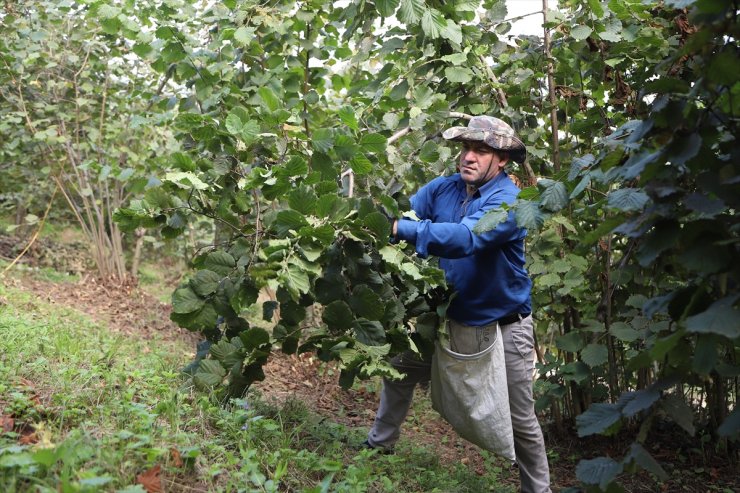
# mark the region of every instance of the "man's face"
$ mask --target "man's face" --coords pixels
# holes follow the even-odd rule
[[[479,187],[486,183],[499,174],[509,159],[505,154],[501,154],[481,142],[470,141],[463,143],[463,148],[460,156],[459,169],[461,177],[466,184]]]

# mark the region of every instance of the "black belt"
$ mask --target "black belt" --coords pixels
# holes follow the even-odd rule
[[[515,313],[513,314],[507,315],[497,320],[498,324],[501,326],[508,325],[522,320],[529,316],[532,313]]]

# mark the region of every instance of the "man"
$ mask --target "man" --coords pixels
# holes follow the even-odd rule
[[[440,258],[439,264],[456,293],[448,309],[450,345],[456,352],[472,354],[481,351],[494,342],[487,335],[496,332],[496,323],[500,325],[505,353],[508,389],[516,456],[520,472],[522,491],[526,493],[550,492],[549,471],[542,432],[534,411],[532,384],[534,357],[533,327],[530,298],[531,282],[524,267],[524,240],[526,233],[511,216],[491,231],[479,235],[472,231],[476,223],[488,210],[499,208],[503,203],[513,204],[520,191],[503,170],[509,159],[522,163],[526,157],[526,148],[510,126],[498,118],[477,115],[471,119],[467,127],[452,127],[442,134],[445,139],[463,142],[457,175],[436,178],[421,188],[411,199],[412,207],[420,221],[401,219],[392,223],[393,238],[413,243],[419,256],[435,255]],[[392,363],[407,376],[401,381],[385,381],[376,418],[365,445],[387,451],[391,449],[399,437],[401,425],[409,409],[416,384],[429,381],[431,363],[408,354],[396,356]]]

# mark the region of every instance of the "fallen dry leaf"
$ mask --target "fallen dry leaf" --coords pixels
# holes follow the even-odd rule
[[[160,474],[161,466],[158,464],[142,474],[137,475],[137,483],[141,485],[145,489],[147,493],[162,493],[162,488]]]
[[[180,452],[176,448],[172,447],[170,450],[170,453],[172,458],[172,462],[175,467],[179,468],[183,466],[183,460],[182,460]]]
[[[0,429],[2,429],[2,432],[9,432],[13,430],[14,426],[14,419],[11,417],[7,415],[3,415],[1,416],[0,417]]]
[[[20,445],[29,445],[33,444],[38,443],[39,440],[37,434],[34,432],[29,432],[21,435],[19,442]]]
[[[21,377],[18,377],[17,380],[19,382],[23,385],[30,388],[34,388],[35,386],[35,384],[29,380],[25,378]]]

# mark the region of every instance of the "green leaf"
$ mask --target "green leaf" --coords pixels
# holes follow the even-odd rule
[[[226,117],[225,124],[227,131],[233,135],[237,136],[240,134],[243,127],[243,124],[238,114],[232,113]]]
[[[546,217],[540,209],[538,204],[532,201],[522,200],[517,200],[513,207],[516,216],[517,224],[520,227],[533,230],[539,229],[544,223]]]
[[[245,46],[249,45],[254,38],[255,29],[251,27],[241,26],[234,31],[233,35],[233,39],[236,43],[237,46]]]
[[[460,25],[455,22],[451,19],[446,19],[446,26],[442,29],[441,34],[442,37],[458,45],[462,45],[462,29]]]
[[[186,286],[176,289],[172,296],[172,310],[174,313],[185,314],[193,313],[201,308],[205,304],[204,300],[197,295],[190,287]]]
[[[354,140],[351,136],[347,135],[337,135],[335,139],[334,148],[337,155],[340,159],[344,159],[348,160],[355,156],[358,151],[358,147]]]
[[[394,14],[400,3],[400,0],[375,0],[375,5],[378,12],[382,17],[390,17]]]
[[[720,335],[733,340],[740,337],[740,311],[733,306],[739,296],[735,295],[721,299],[713,303],[707,310],[696,315],[691,316],[686,319],[686,328],[688,332]]]
[[[293,156],[280,170],[280,174],[285,175],[291,177],[306,176],[309,171],[308,165],[306,161],[303,157],[299,156]]]
[[[597,19],[599,19],[603,17],[604,13],[604,11],[601,5],[601,0],[587,0],[589,7]]]
[[[348,304],[343,301],[338,300],[326,305],[322,314],[322,321],[333,331],[345,331],[351,328],[354,320],[354,316]]]
[[[449,82],[458,83],[462,83],[464,84],[470,82],[473,78],[474,74],[470,69],[462,67],[446,67],[445,70],[445,76]]]
[[[661,407],[672,420],[693,437],[695,433],[695,428],[693,422],[693,410],[684,400],[681,396],[674,394],[669,394],[661,401]]]
[[[221,363],[223,367],[230,368],[241,361],[243,359],[238,347],[230,342],[229,342],[224,338],[217,343],[211,346],[209,351],[212,356]]]
[[[610,208],[616,209],[621,211],[630,212],[639,211],[643,209],[649,200],[648,195],[640,189],[634,188],[623,188],[612,191],[608,195],[608,199],[607,203]]]
[[[424,0],[400,0],[400,7],[397,16],[400,21],[406,24],[416,24],[423,16],[426,10],[425,4]]]
[[[738,73],[740,73],[740,65],[735,47],[731,45],[726,45],[723,51],[712,58],[707,72],[709,79],[720,85],[731,86],[738,83]]]
[[[605,30],[597,33],[600,38],[606,41],[614,42],[618,42],[622,40],[622,25],[620,20],[616,18],[612,18],[607,21],[605,26]]]
[[[225,276],[231,273],[236,266],[236,262],[233,256],[224,251],[218,250],[208,254],[204,262],[204,267],[220,275]]]
[[[360,145],[364,152],[381,153],[385,152],[387,143],[387,138],[381,134],[373,133],[363,135],[360,141]]]
[[[574,353],[580,351],[584,347],[584,343],[582,335],[578,331],[573,331],[568,333],[561,336],[557,337],[555,343],[558,348],[566,351]]]
[[[564,208],[568,202],[568,194],[566,186],[561,182],[548,179],[542,179],[538,182],[538,186],[545,189],[541,192],[540,199],[540,205],[542,208],[551,212],[556,212]]]
[[[654,475],[661,481],[666,481],[669,477],[657,461],[638,443],[634,442],[631,446],[629,452],[623,460],[623,464],[628,464],[634,461],[635,464]]]
[[[222,276],[210,270],[205,269],[203,270],[199,270],[189,282],[190,286],[196,294],[202,297],[205,297],[215,292],[222,278]]]
[[[327,128],[320,128],[313,132],[312,139],[312,145],[315,150],[326,153],[333,147],[334,143],[334,136],[332,130]]]
[[[623,416],[628,417],[633,417],[639,412],[649,409],[661,396],[659,391],[651,389],[641,389],[637,391],[626,392],[621,395],[619,400],[619,404],[623,405],[622,412]]]
[[[582,25],[578,25],[571,30],[571,35],[574,39],[579,40],[583,40],[590,36],[593,31],[589,26]]]
[[[604,344],[591,343],[584,348],[581,352],[581,360],[592,368],[602,365],[608,361],[608,349]]]
[[[309,225],[308,223],[303,215],[299,211],[293,210],[282,210],[278,212],[274,225],[276,232],[281,237],[285,237],[291,230],[298,231],[301,227]]]
[[[445,17],[437,10],[432,8],[424,11],[421,20],[421,27],[425,35],[432,39],[435,39],[440,37],[443,30],[448,26]]]
[[[500,224],[504,222],[508,219],[509,211],[502,207],[500,208],[492,209],[488,211],[481,217],[473,228],[473,233],[480,234],[493,230]]]
[[[715,368],[718,358],[718,353],[717,349],[721,344],[719,338],[706,334],[701,334],[697,337],[696,346],[692,361],[692,367],[695,372],[702,375],[709,375]]]
[[[299,266],[293,263],[290,263],[283,273],[281,277],[285,282],[287,287],[293,298],[297,300],[300,296],[300,294],[304,294],[309,292],[311,287],[308,273]]]
[[[693,133],[688,136],[677,134],[668,149],[667,159],[669,159],[673,165],[682,165],[699,154],[702,143],[702,139],[700,135],[696,133]]]
[[[169,172],[165,174],[164,181],[171,182],[180,188],[188,190],[192,189],[201,190],[207,190],[211,187],[192,172]]]
[[[717,430],[718,434],[721,436],[733,438],[737,438],[740,431],[740,408],[736,404],[735,408],[727,417]]]
[[[419,152],[419,159],[425,162],[429,163],[436,162],[440,157],[438,144],[430,140],[423,144]]]
[[[598,458],[587,460],[581,460],[576,467],[576,477],[585,484],[592,485],[598,485],[602,491],[606,490],[609,484],[613,482],[617,475],[621,473],[623,469],[623,465],[608,457],[596,457]]]
[[[379,320],[383,317],[385,309],[381,299],[373,289],[364,284],[358,284],[353,291],[349,301],[349,305],[356,315],[371,320]]]
[[[248,145],[256,141],[259,134],[261,130],[258,122],[254,120],[249,120],[244,123],[238,136],[244,143]]]
[[[359,128],[354,109],[350,106],[344,106],[338,111],[338,115],[342,122],[346,125],[353,130],[358,130]]]
[[[117,17],[121,14],[121,10],[119,7],[115,7],[107,4],[102,4],[98,10],[98,15],[103,19],[109,19]]]
[[[442,60],[456,66],[462,65],[467,63],[468,58],[467,53],[461,53],[457,52],[459,53],[455,53],[441,57]]]
[[[639,338],[639,333],[633,328],[625,322],[614,322],[609,328],[609,333],[621,341],[626,342],[633,342]]]
[[[258,327],[254,327],[244,331],[239,334],[239,338],[242,342],[247,352],[252,351],[270,343],[270,335],[265,329]]]
[[[363,223],[367,228],[371,230],[378,239],[386,243],[390,237],[391,231],[391,227],[387,218],[382,214],[378,212],[373,212],[364,217]]]
[[[263,86],[258,90],[258,94],[261,100],[265,107],[271,111],[275,111],[281,107],[282,105],[281,101],[269,87]]]
[[[208,390],[221,384],[226,375],[226,371],[218,361],[210,359],[203,359],[200,363],[196,372],[193,378],[195,385],[202,390]]]
[[[595,434],[603,434],[611,429],[621,418],[620,406],[610,403],[594,403],[583,413],[576,417],[577,428],[579,437],[583,437]]]
[[[288,203],[291,208],[292,209],[304,215],[312,215],[315,211],[318,198],[313,190],[305,186],[302,186],[292,191],[288,197]]]
[[[356,175],[364,175],[370,173],[373,169],[373,164],[364,154],[360,153],[353,157],[350,161],[350,166]]]
[[[194,312],[185,314],[173,312],[170,313],[170,319],[182,327],[192,331],[199,331],[212,330],[216,323],[218,316],[214,308],[211,304],[204,304],[200,309]]]
[[[381,346],[386,344],[386,337],[384,328],[380,322],[373,320],[366,320],[362,319],[356,321],[353,326],[357,340],[361,343],[370,346]]]

